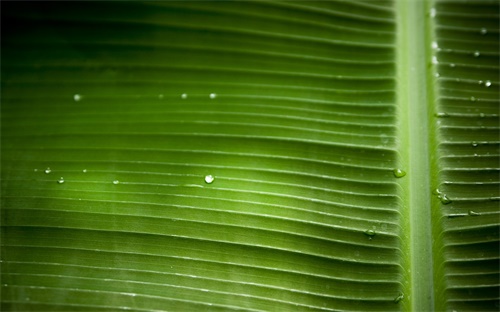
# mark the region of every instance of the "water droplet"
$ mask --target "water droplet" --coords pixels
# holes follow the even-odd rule
[[[486,28],[481,28],[480,30],[480,34],[483,35],[487,34],[487,32],[488,32]]]
[[[472,147],[477,147],[478,145],[478,143],[476,142],[472,142]]]
[[[38,172],[38,169],[34,169],[34,172]]]
[[[187,99],[188,97],[189,96],[185,93],[184,92],[181,96],[182,99]]]
[[[405,176],[406,174],[406,173],[404,170],[400,169],[395,169],[394,168],[393,173],[396,178],[401,178]]]
[[[62,177],[56,182],[59,184],[63,184],[65,182],[63,177]]]
[[[388,136],[386,136],[388,135],[384,133],[380,135],[381,142],[384,144],[388,144],[390,140]]]
[[[437,42],[433,41],[431,45],[433,49],[438,49],[438,45]]]
[[[478,82],[479,85],[483,84],[483,82],[484,81],[480,80]]]
[[[158,98],[161,99],[165,98],[164,97],[164,95],[163,94],[159,94]]]
[[[212,93],[209,95],[210,99],[215,99],[217,96],[217,94],[213,93]]]
[[[436,9],[435,8],[431,8],[430,11],[430,17],[433,18],[436,16]]]
[[[470,101],[475,102],[476,100],[477,99],[473,96],[471,96],[470,99]]]
[[[442,203],[446,205],[451,203],[452,202],[446,194],[440,194],[438,197]]]
[[[402,299],[403,301],[404,295],[402,292],[399,292],[398,296],[394,298],[393,302],[395,303],[399,303]]]
[[[436,78],[441,76],[440,75],[439,73],[435,73],[435,76]]]
[[[367,230],[363,232],[365,233],[364,234],[370,237],[370,239],[377,234],[376,233],[374,230]]]
[[[442,118],[449,117],[449,114],[445,112],[437,112],[439,113],[435,113],[435,116],[439,118]]]
[[[473,57],[479,57],[480,56],[480,52],[479,51],[475,51],[473,55],[475,56]]]
[[[485,87],[490,87],[492,83],[490,82],[492,81],[487,80],[485,83]]]
[[[431,192],[435,195],[440,195],[441,193],[441,191],[437,188],[436,188]]]
[[[87,169],[83,169],[83,173],[87,173]]]
[[[438,64],[438,61],[436,56],[432,56],[432,64]]]
[[[473,156],[475,157],[478,157],[478,154],[476,153],[475,152]]]
[[[75,102],[77,102],[81,100],[82,98],[83,97],[79,94],[75,94],[74,97],[73,96]]]
[[[468,212],[469,216],[480,216],[480,213],[474,212],[476,211],[469,210]]]
[[[51,170],[48,166],[47,169],[46,168],[44,172],[47,174],[48,174],[52,171]]]
[[[485,116],[485,114],[484,113],[480,113],[479,116],[480,118],[484,118]]]
[[[116,185],[120,183],[119,180],[114,180],[113,183],[114,184]]]
[[[453,68],[457,65],[453,64],[455,63],[451,63],[449,66]]]
[[[214,182],[215,178],[211,175],[206,175],[204,179],[207,184],[210,184]]]

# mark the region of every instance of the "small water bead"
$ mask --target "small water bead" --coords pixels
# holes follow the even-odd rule
[[[487,80],[485,83],[485,87],[490,87],[492,85],[491,81]]]
[[[74,101],[77,102],[81,100],[82,98],[83,97],[79,94],[75,94],[73,97]]]
[[[439,113],[435,113],[435,116],[439,118],[444,118],[449,117],[449,114],[445,112],[437,112]]]
[[[48,166],[47,169],[46,168],[44,172],[47,174],[48,174],[52,171],[51,170]]]
[[[477,142],[473,142],[471,143],[472,147],[477,147],[478,145],[478,143]]]
[[[431,60],[432,64],[438,64],[438,61],[436,56],[432,56],[432,62]]]
[[[485,114],[484,113],[480,113],[479,116],[480,118],[484,118],[485,116]]]
[[[211,175],[206,175],[204,179],[207,184],[210,184],[214,182],[215,178]]]
[[[437,78],[441,76],[440,75],[439,73],[435,73],[435,77]]]
[[[476,153],[475,152],[473,156],[476,157],[480,156]]]
[[[164,97],[164,95],[163,94],[159,94],[158,98],[161,99],[165,98]]]
[[[431,45],[432,48],[434,49],[438,49],[438,45],[437,42],[433,41]]]
[[[368,230],[364,231],[364,234],[368,236],[370,240],[376,235],[376,232],[373,230]]]
[[[438,197],[443,204],[446,205],[452,203],[452,200],[445,194],[440,194]]]
[[[120,183],[119,180],[114,180],[113,183],[114,184],[116,185]]]
[[[478,82],[479,85],[483,84],[483,82],[484,81],[480,80]]]
[[[83,173],[87,173],[87,169],[83,169]]]
[[[430,11],[430,17],[433,18],[436,16],[436,9],[435,8],[431,8]]]
[[[405,176],[406,174],[407,173],[403,170],[398,168],[393,170],[393,173],[396,178],[401,178]]]
[[[189,96],[185,93],[184,92],[181,96],[182,99],[187,99],[188,97]]]
[[[435,195],[440,195],[441,193],[441,191],[437,188],[436,188],[431,192]]]
[[[62,177],[56,182],[59,184],[63,184],[65,182],[63,177]]]
[[[34,169],[34,172],[38,172],[38,169]]]
[[[479,51],[475,51],[473,55],[475,56],[473,57],[477,57],[476,58],[480,56],[480,52]]]
[[[474,212],[476,211],[469,210],[468,212],[469,216],[480,216],[480,213]]]
[[[450,65],[449,66],[453,68],[456,66],[454,63],[450,63]]]
[[[482,35],[486,35],[488,31],[487,30],[486,28],[481,28],[480,31],[481,36]]]
[[[471,96],[470,99],[470,101],[475,102],[477,99],[473,96]]]
[[[210,99],[215,99],[217,96],[217,94],[213,93],[212,93],[209,95]]]
[[[400,292],[396,298],[394,298],[393,302],[395,303],[399,303],[402,299],[403,301],[404,295],[404,294]]]

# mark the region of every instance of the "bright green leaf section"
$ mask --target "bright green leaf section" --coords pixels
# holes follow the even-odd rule
[[[435,66],[436,84],[436,96],[434,101],[435,127],[437,135],[437,144],[434,162],[439,164],[433,187],[438,188],[440,192],[434,191],[432,207],[435,224],[434,240],[435,274],[438,285],[435,296],[442,299],[437,301],[436,308],[440,310],[473,311],[490,311],[499,309],[500,280],[499,275],[499,225],[500,173],[499,154],[500,138],[499,113],[500,107],[499,84],[499,1],[459,2],[442,1],[435,4],[434,33],[435,44],[432,54],[439,63]]]
[[[140,3],[126,2],[4,4],[2,10],[2,159],[1,310],[67,311],[238,310],[260,311],[329,310],[355,311],[498,310],[499,288],[498,212],[499,182],[498,2],[346,1],[235,2],[173,1]]]

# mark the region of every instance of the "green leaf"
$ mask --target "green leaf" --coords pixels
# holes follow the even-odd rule
[[[242,310],[257,311],[333,310],[354,311],[494,311],[499,309],[499,201],[500,197],[499,54],[499,1],[334,1],[274,1],[62,2],[9,2],[2,4],[1,135],[1,311],[154,311]]]

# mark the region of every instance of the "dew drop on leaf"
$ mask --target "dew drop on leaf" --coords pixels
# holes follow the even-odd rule
[[[474,212],[476,211],[469,210],[468,212],[469,216],[480,216],[480,213]]]
[[[442,203],[446,205],[451,203],[453,201],[445,194],[440,194],[438,197]]]
[[[374,230],[367,230],[363,232],[365,233],[364,234],[370,237],[370,239],[377,234],[376,233]]]
[[[189,96],[185,93],[184,92],[181,96],[182,99],[187,99],[188,97]]]
[[[59,184],[63,184],[65,182],[63,177],[62,177],[56,182]]]
[[[473,57],[477,57],[476,58],[480,56],[480,52],[479,51],[475,51],[473,55],[475,56]]]
[[[215,178],[211,175],[206,175],[204,179],[207,184],[210,184],[214,182]]]
[[[47,174],[48,174],[52,171],[51,170],[48,166],[47,170],[46,168],[44,172]]]
[[[449,117],[449,114],[444,112],[437,112],[439,113],[435,113],[435,116],[439,118],[442,118]]]
[[[161,99],[165,98],[164,97],[164,95],[163,94],[159,94],[158,98]]]
[[[209,95],[210,99],[215,99],[217,96],[217,94],[213,93],[212,93]]]
[[[400,292],[396,298],[395,297],[393,301],[394,303],[398,303],[404,298],[404,294]]]
[[[477,142],[473,142],[471,143],[472,147],[477,147],[478,145],[478,143]]]
[[[74,101],[77,102],[81,100],[82,98],[83,97],[79,94],[75,94],[73,97]]]
[[[436,188],[431,192],[435,195],[440,195],[441,193],[442,192],[438,189],[440,188]]]
[[[406,174],[407,173],[403,170],[398,168],[399,169],[395,169],[394,168],[393,173],[396,178],[401,178],[405,176]]]
[[[114,184],[116,185],[120,183],[119,180],[114,180],[113,183]]]
[[[471,96],[470,99],[470,101],[475,102],[476,100],[477,99],[473,96]]]
[[[485,82],[485,87],[490,87],[492,83],[490,83],[492,82],[488,80],[486,81]]]
[[[488,32],[486,28],[481,28],[480,30],[480,34],[483,35],[487,34],[487,32]]]
[[[83,173],[87,173],[87,169],[83,169]]]

